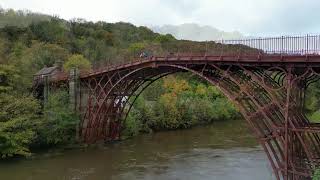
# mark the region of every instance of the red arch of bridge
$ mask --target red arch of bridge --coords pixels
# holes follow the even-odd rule
[[[267,154],[274,171],[277,179],[307,179],[311,176],[314,167],[320,165],[318,160],[320,152],[319,147],[320,142],[319,137],[319,128],[314,127],[303,114],[302,107],[305,87],[301,86],[301,82],[306,84],[315,76],[319,75],[314,71],[318,66],[313,67],[299,63],[295,65],[283,63],[283,59],[276,67],[270,65],[270,61],[264,64],[237,63],[231,62],[220,63],[207,61],[207,57],[199,61],[180,61],[180,56],[172,61],[167,59],[163,60],[144,61],[110,69],[106,71],[83,76],[82,81],[84,81],[91,91],[83,125],[83,129],[81,135],[85,142],[94,142],[100,139],[104,139],[111,140],[119,137],[121,130],[121,121],[125,119],[133,104],[134,100],[130,103],[129,98],[138,96],[133,96],[136,91],[138,95],[153,82],[162,77],[175,72],[186,71],[193,73],[206,80],[220,89],[231,101],[235,103],[253,131],[258,140]],[[125,108],[127,104],[129,107]]]

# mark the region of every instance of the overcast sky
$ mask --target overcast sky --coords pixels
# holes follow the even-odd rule
[[[103,20],[109,22],[125,21],[138,25],[155,25],[191,23],[196,23],[200,25],[209,25],[225,31],[239,31],[247,35],[261,36],[293,34],[320,33],[320,0],[0,0],[0,4],[3,8],[26,9],[37,12],[58,16],[65,19],[82,18],[93,21]]]

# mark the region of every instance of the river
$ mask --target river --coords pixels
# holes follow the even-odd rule
[[[208,126],[200,127],[184,130],[161,132],[150,134],[143,134],[133,138],[120,142],[82,149],[64,150],[56,150],[44,153],[37,154],[31,158],[15,160],[5,161],[0,162],[0,179],[3,180],[199,180],[273,180],[272,171],[266,156],[255,140],[249,132],[244,122],[239,120],[234,121],[218,122]]]

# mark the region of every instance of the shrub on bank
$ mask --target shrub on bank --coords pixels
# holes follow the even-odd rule
[[[69,96],[67,91],[58,91],[56,92],[52,92],[49,97],[48,104],[45,105],[43,113],[43,118],[41,126],[38,130],[39,136],[37,143],[45,145],[71,144],[75,142],[76,134],[76,129],[79,123],[80,118],[70,107],[69,100]]]
[[[312,176],[312,180],[320,180],[320,169],[317,169],[315,172],[313,178]]]

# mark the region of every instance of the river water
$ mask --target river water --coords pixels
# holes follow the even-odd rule
[[[268,163],[266,156],[255,140],[249,132],[244,122],[239,120],[234,121],[218,122],[208,126],[176,131],[160,132],[149,134],[145,134],[120,142],[92,148],[60,151],[56,150],[49,152],[37,154],[32,158],[0,162],[0,179],[3,180],[199,180],[273,180],[272,170]]]

